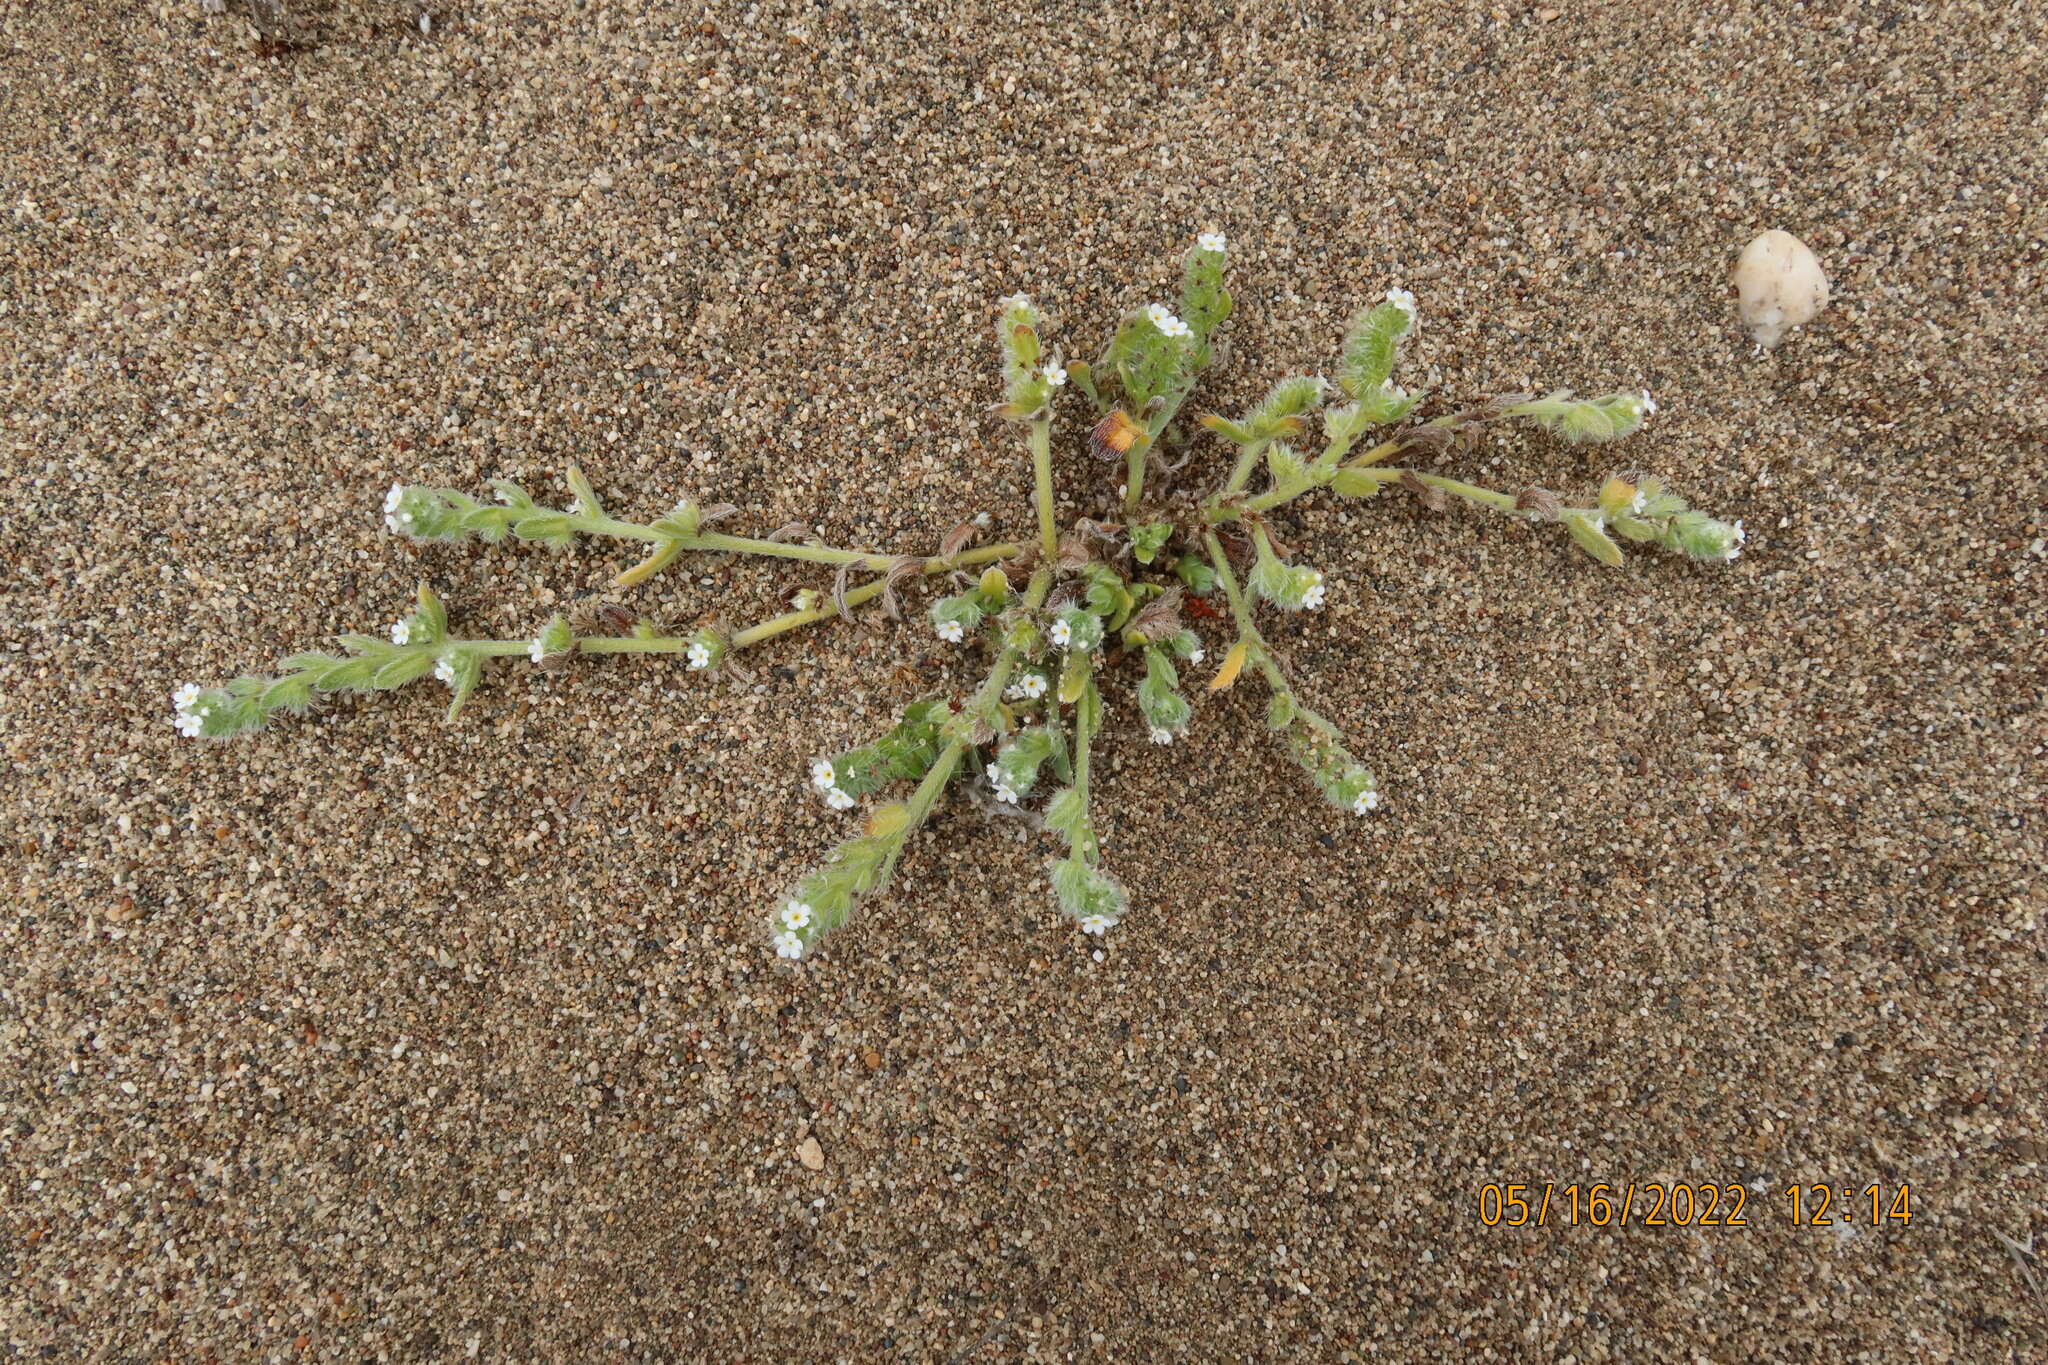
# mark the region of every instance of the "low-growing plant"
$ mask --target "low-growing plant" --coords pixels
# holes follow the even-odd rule
[[[1281,506],[1324,491],[1360,500],[1397,488],[1439,509],[1453,498],[1522,520],[1555,524],[1596,561],[1620,564],[1622,541],[1650,544],[1705,562],[1736,558],[1744,528],[1703,515],[1651,476],[1617,475],[1580,502],[1538,487],[1499,491],[1391,460],[1469,448],[1490,424],[1527,422],[1574,442],[1614,442],[1637,431],[1654,409],[1647,392],[1510,394],[1446,404],[1393,382],[1403,343],[1417,325],[1414,297],[1398,287],[1350,321],[1330,377],[1287,376],[1240,417],[1202,416],[1197,424],[1233,454],[1227,476],[1206,494],[1161,492],[1200,435],[1176,421],[1215,354],[1215,332],[1231,314],[1222,234],[1204,233],[1186,256],[1178,312],[1154,303],[1124,315],[1095,362],[1062,361],[1044,347],[1039,311],[1021,294],[999,303],[1003,398],[994,413],[1020,429],[1035,475],[1036,535],[976,546],[977,526],[965,522],[929,555],[879,553],[713,530],[735,508],[684,500],[648,523],[615,518],[577,468],[565,472],[571,501],[557,510],[501,479],[491,503],[454,489],[393,485],[383,505],[388,529],[419,542],[522,540],[565,550],[586,536],[641,544],[646,556],[615,581],[633,587],[692,552],[772,556],[831,568],[832,583],[800,592],[790,609],[739,630],[714,624],[672,633],[615,605],[549,619],[528,639],[477,638],[456,634],[442,601],[426,584],[388,636],[343,635],[338,652],[287,657],[276,676],[242,676],[214,689],[187,684],[173,694],[178,729],[191,737],[228,738],[258,729],[279,712],[303,713],[325,694],[393,689],[430,677],[450,692],[449,718],[458,715],[496,658],[520,658],[549,671],[591,654],[668,654],[707,674],[736,670],[735,656],[789,632],[874,607],[900,621],[907,586],[937,579],[953,590],[930,602],[923,616],[941,642],[983,645],[988,671],[962,706],[924,697],[868,744],[816,758],[809,779],[822,801],[841,811],[871,801],[862,831],[843,841],[769,908],[767,939],[783,958],[802,959],[888,883],[909,839],[951,787],[970,787],[995,806],[1033,812],[1066,846],[1049,871],[1056,906],[1088,933],[1102,935],[1128,913],[1128,894],[1103,864],[1091,759],[1107,713],[1103,687],[1115,676],[1135,676],[1126,705],[1156,745],[1179,741],[1194,717],[1183,675],[1207,658],[1191,616],[1218,620],[1229,641],[1204,688],[1221,692],[1251,670],[1267,684],[1266,726],[1327,801],[1363,817],[1381,807],[1380,785],[1335,724],[1312,709],[1258,624],[1258,607],[1298,613],[1321,608],[1329,588],[1320,572],[1295,560],[1268,519]],[[1121,478],[1109,514],[1060,527],[1053,494],[1054,408],[1064,399],[1090,408],[1089,448]]]

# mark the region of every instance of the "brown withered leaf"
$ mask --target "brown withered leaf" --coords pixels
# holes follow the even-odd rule
[[[806,533],[807,527],[801,521],[791,521],[768,535],[765,539],[772,543],[782,543],[790,541]]]
[[[1182,626],[1180,608],[1183,593],[1180,587],[1172,586],[1138,612],[1131,622],[1129,630],[1152,644],[1167,639],[1178,633]]]
[[[1515,504],[1517,510],[1528,511],[1545,520],[1556,520],[1562,505],[1558,496],[1546,489],[1532,485],[1518,493]]]
[[[716,522],[738,514],[739,510],[735,505],[728,503],[717,503],[703,508],[699,514],[698,526],[700,530],[708,527]]]
[[[949,557],[963,549],[974,541],[979,533],[979,528],[971,521],[963,521],[952,528],[946,535],[940,544],[939,557]]]
[[[1441,512],[1447,505],[1446,495],[1440,490],[1424,483],[1411,472],[1403,471],[1399,481],[1401,487],[1417,496],[1430,510]]]
[[[850,621],[854,619],[850,605],[847,600],[848,579],[855,564],[849,561],[840,565],[836,574],[832,593],[835,604],[842,619]]]
[[[1078,532],[1070,532],[1059,539],[1057,567],[1062,570],[1078,570],[1090,563],[1093,557],[1088,548],[1086,536]]]
[[[1103,418],[1091,431],[1091,451],[1098,459],[1109,460],[1121,457],[1145,439],[1143,428],[1121,408],[1116,408]]]

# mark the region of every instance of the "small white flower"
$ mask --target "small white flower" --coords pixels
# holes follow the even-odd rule
[[[395,482],[388,491],[384,504],[383,510],[388,514],[396,512],[402,499],[404,490],[403,485]]]
[[[1319,573],[1312,573],[1309,580],[1309,585],[1303,595],[1301,607],[1305,610],[1318,610],[1324,603],[1326,592],[1325,586]]]
[[[779,914],[780,922],[785,930],[793,933],[808,926],[814,918],[814,912],[808,904],[798,901],[790,901]]]
[[[1653,414],[1657,411],[1657,407],[1648,390],[1641,390],[1641,400],[1642,412],[1645,417]]]
[[[394,644],[403,645],[410,643],[413,631],[413,624],[410,618],[398,620],[391,628],[391,639]]]
[[[686,650],[686,656],[689,668],[701,670],[708,667],[711,662],[711,649],[701,641],[693,641]]]
[[[1630,514],[1641,514],[1646,508],[1646,497],[1639,487],[1632,496],[1627,509]]]
[[[804,942],[797,934],[790,932],[776,934],[774,944],[778,956],[791,960],[800,960],[805,950]]]
[[[811,768],[811,780],[814,786],[821,790],[829,789],[837,785],[835,767],[828,758],[815,761]]]
[[[1042,374],[1046,381],[1053,387],[1061,387],[1067,383],[1068,376],[1066,368],[1057,363],[1051,363],[1043,367]]]
[[[825,791],[825,800],[829,807],[835,810],[844,810],[853,807],[856,803],[854,798],[839,787],[835,786]]]
[[[1101,936],[1118,923],[1117,919],[1104,915],[1097,914],[1084,917],[1080,922],[1080,926],[1086,933]]]
[[[1227,242],[1226,235],[1222,232],[1212,231],[1200,233],[1197,240],[1200,250],[1219,253],[1226,251]]]
[[[1152,727],[1149,731],[1150,741],[1156,745],[1171,745],[1174,739],[1173,731],[1158,727]]]
[[[1378,792],[1374,790],[1368,790],[1359,794],[1352,804],[1352,809],[1354,813],[1362,816],[1380,808],[1380,797]]]
[[[528,656],[532,662],[539,663],[543,661],[546,652],[542,640],[536,639],[528,643]]]
[[[450,686],[455,686],[457,681],[456,666],[456,658],[452,655],[447,655],[439,658],[436,662],[434,673],[435,678]]]
[[[1170,337],[1183,337],[1191,335],[1191,328],[1163,305],[1151,304],[1144,309],[1144,315],[1162,335]]]
[[[935,626],[936,635],[942,640],[951,643],[961,643],[964,639],[964,626],[958,621],[949,621],[938,622]]]
[[[1412,292],[1397,287],[1389,290],[1385,296],[1386,302],[1391,303],[1412,318],[1416,315],[1416,300]]]
[[[202,692],[197,684],[187,683],[182,685],[173,692],[171,698],[178,713],[189,713]]]
[[[1053,621],[1049,631],[1049,638],[1056,647],[1063,648],[1067,647],[1072,638],[1072,630],[1070,625],[1065,619]]]
[[[1027,673],[1017,685],[1018,690],[1024,698],[1034,700],[1044,696],[1048,689],[1047,679],[1039,673]]]
[[[994,796],[999,803],[1018,804],[1018,794],[1013,788],[998,782],[994,789]]]
[[[1006,312],[1017,309],[1032,307],[1030,298],[1022,292],[998,300],[999,307]]]
[[[1188,661],[1192,664],[1199,664],[1205,659],[1205,649],[1198,644],[1192,651],[1188,657]]]
[[[183,737],[199,737],[203,729],[203,715],[198,713],[181,713],[174,718],[176,727]]]
[[[985,776],[993,783],[1001,784],[1002,780],[999,763],[992,762],[985,765]]]

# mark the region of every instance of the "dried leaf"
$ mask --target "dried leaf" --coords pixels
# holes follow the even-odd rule
[[[1441,490],[1424,483],[1411,472],[1404,471],[1399,481],[1401,487],[1417,496],[1430,510],[1440,512],[1447,507],[1447,497]]]
[[[772,543],[784,543],[806,534],[808,528],[801,521],[792,521],[779,528],[764,538]]]
[[[1234,685],[1248,660],[1249,642],[1240,638],[1227,654],[1221,666],[1208,685],[1208,690],[1214,692],[1225,690]]]
[[[1181,627],[1180,607],[1183,595],[1181,587],[1172,586],[1138,612],[1130,625],[1130,630],[1148,642],[1155,643],[1177,634]]]
[[[1519,510],[1531,512],[1542,520],[1556,520],[1562,505],[1557,495],[1538,486],[1529,486],[1517,495],[1515,506]]]
[[[942,540],[939,550],[939,557],[950,557],[973,542],[979,534],[979,528],[971,521],[963,521],[951,529]]]

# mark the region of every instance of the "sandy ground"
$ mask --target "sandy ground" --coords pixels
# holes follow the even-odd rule
[[[1998,1235],[2048,1246],[2044,913],[2044,26],[2037,6],[1872,5],[1078,9],[442,7],[424,39],[405,10],[293,3],[310,45],[281,52],[193,4],[9,7],[0,62],[0,383],[5,413],[0,1212],[4,1340],[27,1358],[137,1360],[1118,1360],[2018,1361],[2048,1359],[2048,1309]],[[1370,823],[1318,807],[1261,732],[1257,686],[1201,703],[1192,742],[1161,752],[1123,729],[1104,761],[1108,854],[1139,904],[1103,953],[1049,910],[1047,836],[955,805],[914,845],[896,889],[802,969],[763,951],[761,907],[847,827],[805,790],[809,756],[862,739],[903,702],[980,676],[920,627],[826,627],[761,650],[738,691],[653,660],[498,673],[452,729],[431,686],[339,705],[232,746],[180,740],[166,694],[395,617],[424,576],[470,632],[519,635],[627,562],[620,552],[415,548],[383,534],[378,504],[396,477],[469,487],[503,474],[550,491],[573,458],[624,513],[651,518],[679,493],[738,502],[755,534],[801,518],[836,543],[925,550],[967,513],[1029,535],[1027,463],[993,419],[992,299],[1028,288],[1067,355],[1094,351],[1115,311],[1167,294],[1179,250],[1203,227],[1229,231],[1239,311],[1210,403],[1231,411],[1283,371],[1326,369],[1345,312],[1401,283],[1424,309],[1407,376],[1449,392],[1648,384],[1662,411],[1621,450],[1512,439],[1441,462],[1449,473],[1581,492],[1615,466],[1652,469],[1752,531],[1750,553],[1723,571],[1642,555],[1603,571],[1539,528],[1389,498],[1294,508],[1282,528],[1333,580],[1329,610],[1275,626],[1316,703],[1349,726],[1391,798]],[[1837,299],[1818,325],[1761,359],[1734,325],[1725,272],[1764,227],[1797,231],[1827,260]],[[1564,1185],[1750,1186],[1743,1228],[1563,1226]],[[666,621],[753,620],[817,574],[703,559],[632,599]],[[1911,1224],[1795,1226],[1788,1185],[1909,1187]],[[1556,1187],[1545,1228],[1484,1225],[1488,1182]],[[1101,500],[1074,423],[1060,433],[1070,511]]]

